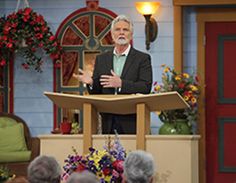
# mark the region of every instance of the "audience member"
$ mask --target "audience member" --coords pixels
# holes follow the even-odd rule
[[[99,181],[95,174],[92,173],[87,171],[84,171],[80,173],[76,172],[72,173],[69,178],[68,177],[67,183],[99,183]]]
[[[4,183],[29,183],[27,179],[25,177],[19,176],[21,177],[16,177],[9,180]]]
[[[58,163],[54,157],[53,157],[42,155],[43,156],[39,156],[32,161],[29,165],[27,175],[28,173],[28,179],[30,183],[60,183],[61,169]]]
[[[153,157],[151,154],[141,150],[137,150],[128,154],[127,158],[125,159],[124,166],[124,182],[127,183],[152,183],[154,182],[153,177],[154,179],[155,170],[155,166]]]

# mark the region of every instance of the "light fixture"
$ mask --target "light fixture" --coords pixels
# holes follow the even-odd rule
[[[136,2],[136,8],[140,14],[142,14],[145,18],[146,22],[145,26],[146,42],[146,49],[149,50],[150,48],[150,42],[152,42],[156,39],[158,30],[157,24],[156,20],[152,17],[151,16],[156,12],[160,5],[160,3],[158,2]]]

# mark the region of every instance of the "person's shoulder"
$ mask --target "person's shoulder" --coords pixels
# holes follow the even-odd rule
[[[97,55],[98,57],[102,57],[110,55],[114,54],[113,53],[113,52],[109,50],[110,51],[105,51]]]
[[[131,53],[136,54],[142,56],[150,57],[151,56],[147,53],[136,49],[132,47],[131,46],[131,51],[130,49]]]

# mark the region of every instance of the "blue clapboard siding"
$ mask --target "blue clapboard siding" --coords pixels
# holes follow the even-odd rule
[[[36,136],[40,134],[48,134],[52,130],[53,124],[53,105],[50,100],[46,98],[43,94],[44,91],[53,91],[53,70],[50,58],[46,55],[43,56],[45,62],[43,66],[43,73],[38,73],[34,71],[25,71],[20,67],[23,60],[17,53],[16,55],[14,70],[14,112],[21,117],[25,119],[30,128],[32,135]],[[161,76],[162,72],[161,65],[165,64],[173,67],[173,9],[172,0],[160,0],[161,6],[158,11],[154,16],[158,23],[159,28],[158,36],[154,43],[151,43],[151,47],[149,51],[146,51],[145,46],[145,37],[144,30],[145,22],[144,17],[137,12],[135,8],[135,0],[100,0],[100,6],[108,9],[118,14],[127,14],[132,18],[134,25],[134,34],[133,45],[138,49],[147,52],[151,55],[152,59],[153,70],[154,76],[153,80],[156,81],[161,82]],[[35,11],[42,14],[53,32],[55,33],[62,21],[70,14],[78,9],[85,7],[85,0],[29,0],[30,6]],[[195,10],[192,8],[186,8],[184,12],[184,66],[187,71],[195,71],[196,67],[196,23]],[[0,0],[0,15],[12,13],[16,7],[16,0]],[[157,115],[153,113],[151,116],[152,133],[157,134],[160,124],[160,123]],[[23,0],[22,0],[21,7],[23,7]]]

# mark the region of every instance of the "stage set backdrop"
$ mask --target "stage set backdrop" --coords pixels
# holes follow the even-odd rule
[[[157,12],[152,16],[158,21],[158,33],[157,38],[150,46],[150,50],[146,50],[145,39],[145,20],[143,16],[136,11],[135,4],[135,0],[108,1],[105,0],[95,1],[99,4],[88,7],[88,1],[84,0],[69,0],[65,1],[61,0],[49,0],[33,1],[29,0],[29,6],[33,11],[42,15],[53,33],[58,36],[62,47],[65,53],[62,59],[62,67],[60,71],[54,69],[51,59],[47,54],[43,53],[42,58],[44,61],[42,65],[42,73],[38,72],[33,69],[26,70],[21,66],[24,59],[18,52],[15,53],[14,62],[6,67],[0,67],[1,71],[0,80],[1,85],[0,90],[1,94],[0,101],[0,110],[14,113],[24,119],[27,123],[33,136],[41,134],[49,134],[55,125],[65,116],[71,119],[75,118],[79,120],[80,116],[76,110],[62,110],[55,108],[50,100],[43,95],[43,91],[60,91],[72,93],[84,93],[84,87],[78,84],[71,76],[73,72],[77,69],[79,65],[84,64],[92,71],[93,63],[95,56],[101,52],[111,48],[111,36],[107,25],[119,14],[125,14],[132,18],[134,25],[134,35],[132,44],[136,48],[150,54],[152,59],[153,73],[153,81],[161,81],[162,68],[161,65],[165,64],[173,68],[173,4],[172,0],[160,0],[160,6]],[[194,8],[186,8],[184,11],[184,62],[184,69],[192,73],[196,70],[196,17]],[[8,15],[14,12],[17,6],[15,0],[2,0],[0,3],[0,16]],[[160,122],[156,114],[151,114],[151,128],[152,134],[157,134],[160,124]],[[92,13],[88,8],[98,8],[96,13]],[[102,41],[102,44],[98,49],[96,41]],[[25,4],[21,2],[18,8],[24,8]],[[98,37],[98,39],[85,39],[90,37]],[[90,33],[89,30],[96,30]],[[91,40],[86,42],[85,40]]]

